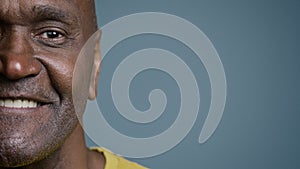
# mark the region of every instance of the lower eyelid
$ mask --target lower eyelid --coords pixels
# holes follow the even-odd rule
[[[45,38],[36,36],[36,37],[33,38],[39,43],[44,46],[53,47],[57,48],[58,47],[66,43],[67,43],[67,38],[63,37],[55,39]]]

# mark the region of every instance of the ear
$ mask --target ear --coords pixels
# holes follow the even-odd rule
[[[94,62],[90,79],[89,93],[89,97],[87,97],[91,100],[94,100],[96,97],[97,96],[98,80],[100,72],[101,62],[100,42],[101,36],[101,32],[102,31],[98,30],[99,34],[97,36],[95,40],[96,40],[95,44],[94,53]]]

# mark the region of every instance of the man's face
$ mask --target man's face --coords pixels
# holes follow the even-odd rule
[[[86,1],[56,0],[1,0],[0,3],[0,166],[14,166],[25,165],[44,158],[57,149],[74,129],[78,123],[74,110],[72,99],[72,75],[77,56],[84,43],[91,33],[91,29],[87,28],[89,23],[83,18],[87,15],[86,8]]]

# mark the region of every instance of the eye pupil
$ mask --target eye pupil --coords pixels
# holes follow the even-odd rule
[[[53,31],[48,31],[50,32],[46,32],[48,38],[56,38],[60,36],[61,35],[57,32]]]

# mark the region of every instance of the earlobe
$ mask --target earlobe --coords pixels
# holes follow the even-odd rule
[[[94,50],[94,62],[93,66],[90,80],[89,93],[89,97],[87,97],[91,100],[94,100],[96,97],[97,96],[98,80],[100,72],[101,62],[100,42],[101,35],[101,32],[100,30],[97,32],[98,34],[96,38],[96,42]]]

